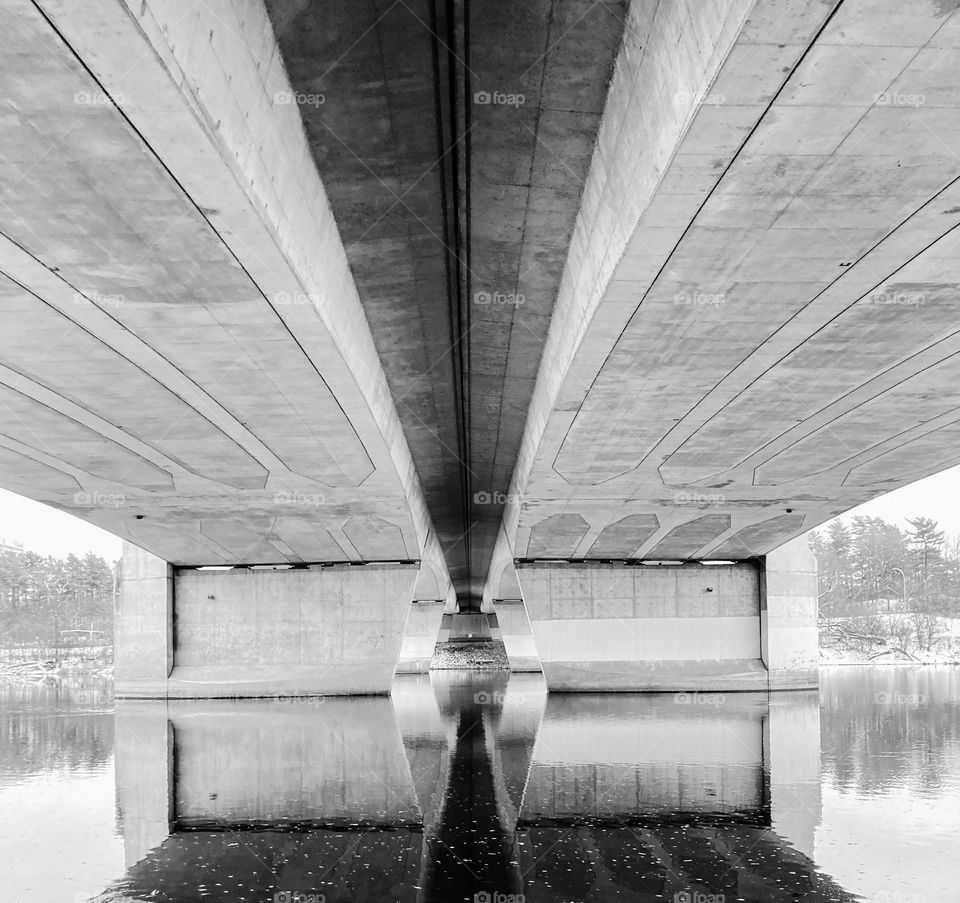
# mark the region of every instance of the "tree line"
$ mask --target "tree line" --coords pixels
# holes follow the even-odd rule
[[[907,520],[909,528],[904,530],[879,518],[856,516],[848,523],[834,519],[824,530],[811,533],[810,541],[819,563],[819,611],[825,639],[844,647],[867,653],[889,646],[909,654],[918,651],[936,651],[949,637],[948,618],[960,618],[960,540],[948,538],[935,520],[923,516]]]
[[[0,553],[0,646],[31,644],[60,648],[89,638],[91,630],[100,643],[112,643],[115,594],[118,590],[118,565],[112,566],[92,552],[79,557],[73,554],[60,558],[27,551],[3,549]]]

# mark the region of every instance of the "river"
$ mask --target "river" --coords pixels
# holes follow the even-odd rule
[[[420,901],[491,903],[566,903],[613,900],[706,903],[869,900],[875,903],[944,903],[960,899],[960,667],[825,667],[819,692],[549,695],[538,676],[447,672],[398,678],[392,697],[214,701],[114,701],[109,681],[93,679],[0,688],[0,894],[3,903],[86,903],[90,901],[313,903]]]

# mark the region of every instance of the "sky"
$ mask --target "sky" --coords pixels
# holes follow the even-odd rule
[[[910,529],[906,519],[921,516],[931,517],[949,535],[960,535],[960,465],[903,487],[850,510],[836,519],[848,522],[856,515],[876,517],[905,529]]]
[[[110,562],[120,558],[122,541],[109,533],[62,512],[0,488],[0,538],[22,542],[25,549],[62,558],[72,552],[79,555],[91,551]],[[848,521],[857,514],[881,518],[906,529],[908,517],[923,515],[933,518],[947,534],[960,535],[960,465],[899,489],[849,511],[839,519]]]
[[[91,551],[110,562],[117,560],[121,554],[122,542],[120,538],[87,523],[73,516],[0,488],[0,536],[5,541],[21,542],[25,549],[43,554],[64,557],[71,553],[79,555]]]

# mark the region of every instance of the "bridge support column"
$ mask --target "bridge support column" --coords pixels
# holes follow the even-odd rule
[[[445,605],[444,601],[416,601],[412,604],[403,639],[400,656],[397,665],[397,673],[425,673],[429,671],[444,614]]]
[[[509,663],[497,616],[494,612],[461,610],[456,612],[443,614],[434,654],[430,669],[449,670],[509,670]]]
[[[787,689],[816,687],[818,662],[818,576],[817,561],[806,537],[798,537],[766,556],[766,565],[762,575],[760,623],[761,627],[761,656],[768,673],[770,688]]]
[[[117,620],[116,691],[120,697],[262,697],[282,695],[320,695],[385,694],[390,691],[418,569],[414,564],[377,563],[362,565],[311,566],[303,569],[254,569],[206,570],[174,568],[130,545],[124,550],[122,594]]]
[[[166,685],[173,666],[173,569],[167,562],[128,542],[124,542],[121,563],[121,586],[115,618],[115,643],[114,652],[115,692],[117,696],[133,695],[161,697],[166,696]]]
[[[760,561],[717,565],[689,564],[674,566],[626,565],[587,561],[517,563],[518,574],[548,688],[560,692],[649,691],[727,691],[816,686],[816,564],[800,548],[788,548],[769,557],[765,568]]]

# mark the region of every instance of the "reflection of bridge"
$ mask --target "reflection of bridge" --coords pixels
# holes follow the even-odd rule
[[[118,659],[119,691],[142,696],[387,691],[411,598],[473,609],[523,595],[550,686],[561,689],[810,686],[815,637],[809,555],[773,550],[852,505],[955,462],[956,404],[943,387],[955,384],[958,193],[957,13],[950,4],[888,0],[734,0],[581,4],[568,0],[498,3],[249,2],[3,0],[4,183],[0,219],[0,399],[6,412],[0,446],[3,485],[86,518],[151,553],[127,552]],[[212,575],[194,566],[284,565],[294,570]],[[696,564],[705,558],[754,563],[719,572]],[[682,570],[647,570],[634,562],[689,561]]]
[[[120,702],[117,715],[117,780],[128,866],[126,878],[115,886],[125,899],[172,903],[196,899],[198,883],[209,901],[271,899],[276,892],[325,894],[326,901],[472,901],[476,892],[521,893],[530,901],[601,899],[626,894],[639,901],[669,898],[683,891],[723,894],[752,903],[797,899],[842,901],[853,898],[816,870],[812,858],[813,832],[819,821],[819,716],[816,694],[746,695],[717,702],[652,696],[560,697],[545,698],[539,682],[447,679],[402,684],[394,700],[303,702]]]

